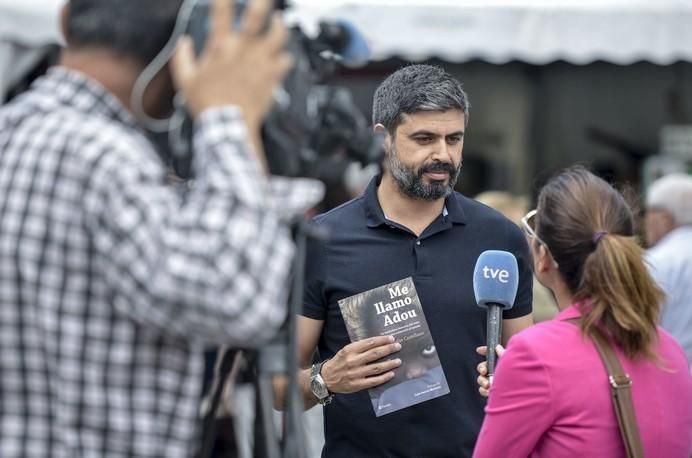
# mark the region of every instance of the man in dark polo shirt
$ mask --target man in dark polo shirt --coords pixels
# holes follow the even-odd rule
[[[461,167],[464,135],[468,117],[468,101],[460,83],[437,66],[415,65],[400,69],[385,80],[375,92],[373,111],[374,130],[385,133],[384,175],[374,178],[362,196],[314,219],[317,225],[327,225],[332,232],[327,243],[310,246],[307,262],[306,290],[303,314],[299,319],[302,393],[307,407],[319,402],[325,405],[325,457],[402,456],[419,457],[470,456],[483,419],[484,401],[476,387],[476,366],[481,360],[474,349],[485,342],[486,312],[476,305],[472,283],[475,262],[484,249],[506,250],[516,255],[520,271],[519,289],[514,307],[504,313],[502,336],[505,343],[512,335],[531,324],[532,279],[527,243],[519,228],[496,211],[453,191]],[[451,393],[377,418],[366,390],[390,380],[401,363],[397,358],[381,363],[381,357],[397,352],[400,347],[386,336],[351,343],[338,304],[339,300],[406,277],[412,277]],[[284,387],[277,387],[277,404],[283,404]],[[316,348],[321,362],[310,366]]]

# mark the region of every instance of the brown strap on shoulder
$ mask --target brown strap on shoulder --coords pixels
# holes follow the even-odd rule
[[[631,388],[632,382],[629,375],[625,373],[609,341],[608,341],[597,328],[592,339],[608,372],[608,379],[611,391],[612,399],[621,434],[626,450],[628,458],[644,458],[643,450],[631,394]],[[579,326],[581,319],[576,318],[567,321]]]

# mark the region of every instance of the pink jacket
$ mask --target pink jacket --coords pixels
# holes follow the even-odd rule
[[[626,457],[612,404],[606,370],[592,342],[584,340],[577,325],[563,321],[581,315],[576,307],[571,306],[560,313],[554,320],[537,324],[512,337],[506,352],[499,361],[486,410],[486,414],[473,457],[568,457],[613,458]],[[632,396],[646,457],[687,458],[692,450],[692,378],[686,357],[679,344],[666,332],[660,329],[656,353],[662,358],[663,368],[648,360],[629,361],[616,349],[623,368],[633,381]]]

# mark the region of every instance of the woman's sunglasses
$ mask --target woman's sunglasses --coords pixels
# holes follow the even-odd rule
[[[534,239],[544,246],[550,255],[553,261],[555,268],[558,268],[558,263],[557,263],[548,246],[541,238],[539,238],[535,231],[535,216],[537,213],[537,209],[533,209],[526,214],[521,220],[522,228],[528,238]]]

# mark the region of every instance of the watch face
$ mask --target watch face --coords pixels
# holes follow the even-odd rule
[[[318,379],[314,378],[311,381],[311,390],[316,397],[320,399],[327,397],[328,393],[326,388]]]

